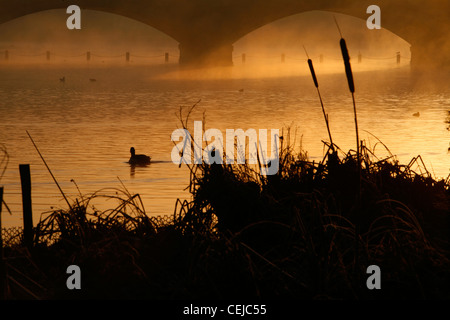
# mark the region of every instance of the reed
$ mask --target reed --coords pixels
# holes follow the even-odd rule
[[[332,137],[329,125],[329,121],[328,114],[326,114],[324,106],[320,92],[319,87],[319,86],[314,68],[312,60],[310,59],[305,47],[304,47],[306,55],[307,55],[308,59],[307,61],[313,81],[317,91],[321,106],[328,133],[330,141],[331,147],[334,151],[333,140],[332,142]]]
[[[214,214],[218,219],[218,230],[223,233],[229,232],[241,241],[258,262],[252,261],[258,266],[265,261],[258,255],[265,251],[266,264],[278,272],[284,283],[309,286],[307,279],[291,269],[290,263],[298,263],[296,256],[278,257],[270,250],[277,250],[277,244],[267,243],[275,239],[297,237],[302,240],[296,243],[304,250],[302,256],[319,270],[321,281],[338,281],[347,291],[348,297],[362,294],[355,281],[354,273],[364,274],[361,268],[369,262],[386,263],[391,250],[399,250],[409,257],[407,262],[394,261],[396,265],[406,270],[414,259],[422,259],[416,254],[428,252],[432,258],[448,264],[447,258],[441,255],[441,249],[428,239],[440,225],[429,222],[444,212],[436,207],[430,210],[428,218],[425,213],[425,205],[408,197],[406,193],[417,194],[421,192],[432,197],[430,192],[423,191],[427,188],[426,176],[414,173],[411,166],[401,167],[393,157],[378,160],[372,151],[362,145],[361,158],[366,164],[362,173],[361,206],[354,209],[354,194],[359,188],[358,184],[351,185],[348,175],[354,163],[350,154],[341,159],[336,168],[331,168],[334,164],[327,162],[316,163],[305,160],[305,155],[295,155],[284,149],[279,174],[266,180],[244,173],[242,168],[222,166],[217,169],[200,166],[201,176],[197,178],[192,208],[196,208],[198,215]],[[448,187],[435,189],[436,193],[448,198]],[[321,262],[324,254],[328,254],[327,263]],[[290,276],[299,281],[290,282]],[[349,283],[342,283],[343,279],[349,279]],[[432,200],[428,198],[425,202],[429,205]],[[401,185],[409,190],[401,191]],[[359,258],[353,261],[355,255]]]
[[[79,193],[69,207],[44,213],[36,227],[34,245],[24,259],[24,247],[4,248],[8,271],[18,284],[7,283],[11,288],[8,298],[20,297],[37,298],[132,298],[136,299],[257,298],[333,299],[390,298],[436,298],[450,297],[447,284],[450,279],[449,231],[445,223],[450,207],[450,186],[446,181],[434,181],[418,157],[406,165],[400,165],[394,155],[379,159],[374,152],[361,143],[360,156],[363,163],[360,208],[354,209],[354,195],[358,187],[349,177],[354,170],[353,155],[334,147],[338,155],[335,162],[326,157],[321,161],[309,161],[306,151],[296,148],[295,130],[287,129],[283,133],[279,172],[273,176],[262,176],[255,165],[191,165],[190,189],[193,199],[177,201],[173,214],[164,218],[151,217],[144,209],[139,194],[130,193],[121,181],[120,188],[103,189],[91,194]],[[354,276],[358,273],[365,275],[365,268],[371,264],[381,265],[383,272],[383,291],[379,293],[367,290],[364,282]],[[67,266],[76,263],[83,271],[83,290],[76,292],[69,291],[64,287]],[[96,199],[117,203],[106,210],[97,210]]]
[[[0,182],[5,172],[8,166],[9,160],[9,154],[8,154],[6,146],[4,144],[0,144],[0,152],[2,156],[0,162],[0,171],[1,169],[0,178]],[[8,211],[10,215],[12,214],[10,209],[4,199],[3,198],[0,202],[0,206],[4,206],[7,211]]]
[[[353,74],[350,61],[350,55],[349,55],[345,39],[342,36],[341,30],[335,17],[334,19],[340,35],[340,44],[341,52],[344,63],[346,76],[350,93],[351,93],[353,106],[356,137],[356,152],[357,156],[358,166],[360,165],[360,160],[359,156],[360,154],[359,150],[360,146],[359,133],[357,117],[355,97],[355,87],[353,78]]]
[[[388,157],[380,158],[361,141],[358,150],[358,170],[355,170],[354,154],[342,150],[330,141],[332,147],[321,161],[309,161],[307,152],[297,148],[295,129],[287,128],[282,130],[279,170],[274,176],[262,176],[259,165],[189,164],[191,199],[176,201],[173,214],[163,217],[152,217],[145,211],[139,194],[132,194],[120,180],[120,188],[103,189],[88,195],[82,193],[65,208],[44,213],[36,228],[33,248],[5,247],[6,266],[14,276],[16,287],[7,298],[27,297],[54,299],[82,298],[147,299],[384,299],[415,298],[450,299],[450,231],[448,225],[450,206],[450,185],[448,180],[435,180],[426,168],[419,155],[406,165],[400,164],[385,145]],[[65,286],[65,270],[69,264],[78,264],[87,276],[80,291],[69,291]],[[368,290],[365,284],[366,269],[371,263],[382,267],[382,290]],[[116,201],[110,209],[100,210],[94,205],[96,199]],[[185,117],[180,107],[179,119],[184,129],[188,121],[197,103],[190,108]],[[317,89],[318,83],[311,61],[310,68]],[[327,127],[329,119],[321,105]]]
[[[7,168],[9,161],[9,157],[6,146],[4,144],[0,144],[0,152],[2,155],[2,157],[0,161],[0,166],[1,170],[0,177],[0,181],[3,176]]]
[[[32,143],[39,155],[43,162],[50,174],[55,183],[60,191],[64,199],[69,207],[69,209],[71,205],[70,204],[66,197],[65,193],[62,190],[59,184],[53,174],[46,162],[44,158],[38,148],[28,131],[26,131],[26,132]]]

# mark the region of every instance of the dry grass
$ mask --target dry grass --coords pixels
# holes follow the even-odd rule
[[[147,216],[138,194],[130,194],[126,188],[103,190],[91,195],[82,194],[64,209],[45,213],[36,228],[33,247],[13,246],[4,249],[8,271],[7,298],[82,298],[197,299],[281,298],[300,299],[404,299],[411,298],[450,299],[450,180],[435,180],[426,169],[419,155],[404,166],[392,155],[381,159],[359,139],[356,125],[357,149],[344,152],[331,142],[324,144],[327,150],[322,161],[309,161],[306,151],[294,149],[296,134],[287,129],[280,136],[279,172],[270,176],[261,175],[260,165],[199,164],[189,165],[191,201],[178,200],[173,214],[164,219]],[[66,288],[66,268],[73,263],[81,267],[82,273],[82,291],[71,291]],[[366,268],[374,264],[382,269],[382,290],[368,290],[366,286]],[[92,201],[100,196],[118,202],[112,209],[101,211],[92,206]],[[180,108],[180,123],[186,129],[194,105],[184,118]],[[347,77],[351,71],[349,63],[345,58]],[[322,105],[325,121],[328,128],[328,118]]]
[[[173,215],[162,218],[148,217],[138,194],[131,194],[125,187],[101,190],[88,196],[81,193],[68,208],[44,213],[36,228],[33,248],[15,246],[4,248],[8,271],[8,298],[147,298],[151,299],[196,298],[238,298],[354,299],[377,298],[450,298],[449,230],[450,193],[448,181],[434,181],[418,156],[407,165],[400,165],[394,156],[380,159],[362,143],[360,151],[361,167],[357,165],[357,154],[352,150],[345,154],[337,146],[326,143],[328,151],[321,162],[309,161],[304,150],[295,151],[295,133],[285,129],[280,138],[280,162],[278,174],[271,176],[261,176],[258,165],[192,165],[189,189],[192,195],[192,201],[177,201]],[[83,273],[83,290],[71,291],[65,287],[66,269],[71,264],[79,265]],[[366,268],[374,263],[382,269],[382,291],[371,291],[366,288]],[[91,204],[98,198],[105,198],[117,204],[110,209],[101,211]]]

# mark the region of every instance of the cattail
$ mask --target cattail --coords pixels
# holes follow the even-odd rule
[[[352,71],[351,67],[349,54],[348,51],[345,40],[341,37],[340,43],[343,60],[344,60],[345,70],[347,78],[349,89],[352,95],[353,106],[354,110],[354,116],[356,136],[357,148],[357,154],[358,166],[360,165],[360,161],[359,140],[359,134],[357,118],[356,105],[354,95],[355,90]]]
[[[349,89],[351,93],[354,93],[355,91],[354,83],[353,78],[351,66],[350,62],[350,58],[346,44],[345,39],[341,38],[340,43],[341,50],[344,62],[346,75],[347,77]]]
[[[318,88],[318,83],[315,73],[312,61],[311,59],[308,59],[308,63],[312,77],[316,88]]]
[[[342,34],[336,19],[334,16],[335,22],[341,37],[340,42],[341,51],[344,62],[347,79],[350,92],[351,92],[353,104],[355,125],[357,148],[357,153],[358,169],[360,165],[359,134],[357,118],[356,105],[354,95],[355,89],[350,61],[350,58],[345,40],[342,36]]]
[[[356,208],[359,209],[361,205],[361,179],[362,181],[361,172],[361,167],[359,139],[359,135],[357,119],[356,106],[354,94],[355,90],[352,71],[350,62],[350,58],[346,44],[338,24],[336,18],[334,18],[341,37],[340,41],[340,45],[343,59],[344,60],[345,70],[348,82],[349,89],[351,93],[352,97],[356,135],[357,149],[357,157],[358,183],[358,189],[356,201]],[[355,265],[359,265],[359,247],[360,245],[358,240],[360,232],[360,215],[357,215],[355,226]]]
[[[305,47],[305,52],[308,58],[307,62],[308,62],[309,67],[313,80],[315,86],[317,90],[322,109],[330,140],[332,150],[334,150],[331,133],[330,131],[328,119],[328,115],[326,114],[320,92],[318,83],[313,64],[311,58],[310,60],[307,52]]]

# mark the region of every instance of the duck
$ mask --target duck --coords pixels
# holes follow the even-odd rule
[[[128,163],[132,165],[146,165],[150,164],[151,160],[151,157],[148,156],[143,154],[135,154],[135,149],[136,148],[132,147],[130,149],[131,156]]]
[[[417,112],[413,114],[413,116],[418,117],[420,116],[420,112]]]

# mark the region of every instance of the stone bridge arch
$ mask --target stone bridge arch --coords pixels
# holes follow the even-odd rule
[[[25,15],[52,9],[64,9],[74,3],[82,9],[94,10],[121,15],[147,24],[165,33],[180,43],[180,64],[199,64],[232,65],[232,44],[245,35],[268,23],[291,15],[315,10],[336,12],[364,19],[368,18],[366,10],[369,5],[376,4],[381,8],[381,26],[389,30],[411,43],[412,65],[418,68],[435,68],[450,67],[450,0],[376,0],[251,0],[138,0],[131,2],[120,0],[79,0],[75,1],[47,0],[33,1],[27,0],[0,0],[0,24]]]

